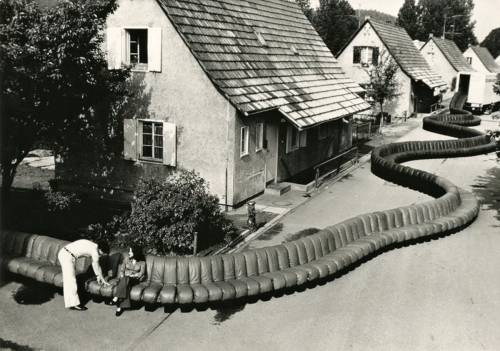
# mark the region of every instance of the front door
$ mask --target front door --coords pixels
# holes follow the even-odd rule
[[[278,125],[276,124],[266,123],[266,141],[267,145],[266,150],[266,183],[275,179],[276,178],[277,162],[278,137]]]

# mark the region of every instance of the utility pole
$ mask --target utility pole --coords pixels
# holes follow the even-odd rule
[[[358,28],[362,27],[361,26],[361,22],[360,9],[361,5],[362,4],[358,3]]]
[[[452,34],[452,41],[454,36],[455,35],[459,35],[462,33],[455,33],[455,20],[456,18],[466,16],[464,15],[455,15],[448,17],[453,19],[452,31],[450,32],[446,32],[446,26],[447,14],[445,14],[444,21],[443,31],[443,35],[442,38],[446,40],[445,35],[448,34]]]
[[[443,32],[442,39],[447,39],[445,38],[446,28],[446,23],[447,15],[446,13],[444,19]]]

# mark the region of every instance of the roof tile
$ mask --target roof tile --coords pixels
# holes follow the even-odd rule
[[[404,71],[413,79],[417,81],[421,81],[431,88],[447,85],[442,79],[429,65],[415,46],[405,29],[397,26],[372,20],[367,20],[372,26],[387,47],[389,51],[401,68]]]
[[[216,86],[223,91],[237,108],[244,112],[253,113],[272,108],[277,108],[289,117],[300,128],[311,126],[322,121],[341,117],[370,107],[366,102],[354,93],[363,92],[362,88],[347,77],[331,53],[297,5],[293,2],[278,0],[157,0],[178,30],[182,33],[186,43]],[[259,42],[256,31],[265,39],[266,47]]]
[[[479,46],[471,46],[472,50],[473,50],[484,65],[490,72],[495,73],[500,73],[500,65],[495,62],[495,60],[487,48]]]

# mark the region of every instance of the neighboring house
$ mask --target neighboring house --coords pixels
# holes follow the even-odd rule
[[[118,10],[108,19],[107,42],[110,69],[121,69],[122,65],[137,62],[133,74],[144,87],[146,117],[138,113],[135,118],[124,120],[124,158],[100,184],[115,196],[129,198],[140,177],[155,177],[162,179],[179,169],[196,170],[209,183],[210,191],[218,196],[222,205],[234,206],[263,191],[269,183],[282,182],[309,169],[352,145],[352,115],[369,109],[370,105],[357,95],[364,89],[349,79],[296,3],[278,0],[120,0]],[[78,182],[93,186],[95,182],[86,178],[84,170],[73,177],[61,166],[59,176],[67,189]]]
[[[431,36],[428,41],[424,44],[420,50],[421,54],[426,60],[432,69],[439,73],[448,86],[449,90],[444,94],[444,98],[449,98],[453,96],[458,72],[473,72],[474,70],[455,43],[454,41],[446,39],[437,38]]]
[[[495,61],[499,66],[500,64],[500,54],[495,60]]]
[[[413,42],[415,46],[419,51],[425,43],[424,41],[417,40],[413,40]]]
[[[500,66],[495,60],[487,48],[479,46],[470,46],[463,54],[463,55],[471,66],[477,71],[483,73],[500,73]]]
[[[346,71],[348,76],[361,85],[369,84],[369,77],[367,72],[374,63],[378,63],[382,55],[388,55],[394,59],[400,68],[397,74],[400,96],[385,105],[384,110],[395,116],[408,116],[414,112],[429,112],[432,105],[440,101],[442,90],[446,88],[446,84],[442,79],[427,63],[415,46],[408,34],[402,27],[367,19],[337,55],[338,62]]]

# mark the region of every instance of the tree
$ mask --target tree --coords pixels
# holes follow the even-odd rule
[[[313,24],[315,28],[327,46],[334,55],[341,49],[355,32],[357,30],[359,23],[354,10],[348,2],[347,0],[320,0],[320,5],[314,17]]]
[[[306,17],[311,21],[312,15],[313,15],[313,11],[310,6],[310,0],[295,0],[295,1],[299,6],[303,12]]]
[[[383,107],[385,102],[388,102],[399,96],[399,86],[396,77],[398,70],[398,66],[394,59],[389,55],[387,53],[383,52],[378,63],[373,65],[371,68],[366,70],[369,77],[369,83],[366,88],[366,93],[367,97],[371,98],[379,104],[383,121],[384,113]]]
[[[415,0],[405,0],[404,4],[403,4],[398,13],[396,24],[397,25],[404,28],[412,39],[419,37],[420,27],[419,21],[420,15],[420,8],[416,5]]]
[[[471,21],[472,12],[474,8],[473,0],[420,0],[415,7],[411,6],[414,1],[406,0],[397,17],[401,16],[401,20],[398,20],[398,25],[406,29],[412,39],[416,39],[426,41],[431,33],[441,37],[445,29],[445,37],[454,41],[461,50],[465,51],[469,44],[477,45],[477,39],[474,34],[475,21]],[[412,20],[412,10],[414,11],[413,15],[416,20]],[[416,30],[415,23],[419,24]]]
[[[116,0],[86,1],[67,1],[45,11],[40,11],[31,0],[1,0],[0,5],[0,33],[1,47],[0,74],[2,78],[1,95],[1,149],[2,199],[6,199],[18,166],[35,144],[44,141],[51,144],[58,155],[64,156],[85,144],[97,149],[103,145],[102,135],[116,131],[119,125],[118,109],[129,96],[126,85],[131,70],[108,70],[106,56],[102,50],[106,18],[117,9]]]
[[[500,26],[499,28],[493,29],[483,41],[480,46],[486,47],[490,52],[494,58],[498,57],[500,54]]]

